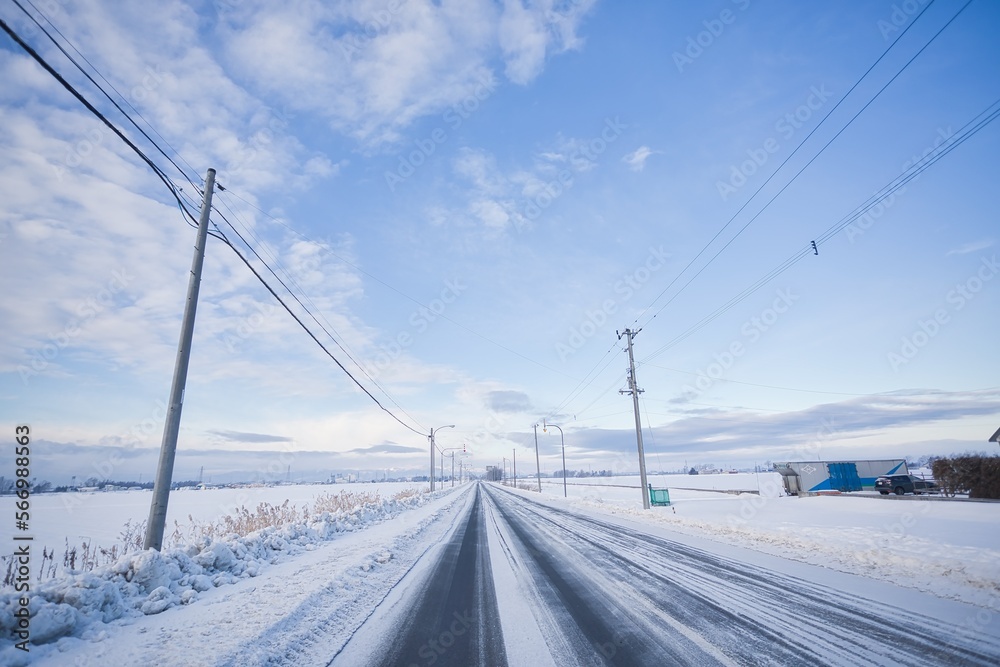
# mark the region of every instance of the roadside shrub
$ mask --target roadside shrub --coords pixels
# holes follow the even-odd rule
[[[970,498],[1000,499],[1000,456],[974,455],[969,454],[961,456],[937,459],[931,467],[935,478],[946,494],[953,496],[957,493],[968,493]]]

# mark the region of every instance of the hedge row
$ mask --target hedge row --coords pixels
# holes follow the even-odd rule
[[[952,496],[958,493],[968,493],[970,498],[1000,499],[1000,456],[972,455],[938,459],[933,462],[932,469],[934,477],[945,493]]]

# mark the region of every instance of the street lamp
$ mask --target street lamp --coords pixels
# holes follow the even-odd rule
[[[443,483],[443,459],[445,456],[445,452],[451,452],[450,457],[452,460],[452,465],[451,486],[454,487],[454,476],[455,452],[459,450],[466,451],[466,446],[464,445],[460,448],[456,447],[450,448],[445,448],[440,450],[441,454],[441,479]]]
[[[434,482],[434,463],[435,441],[434,435],[435,433],[435,429],[431,428],[429,437],[430,445],[430,491],[433,492],[435,487]],[[438,428],[437,431],[447,428],[454,428],[456,425],[447,425]]]
[[[558,428],[561,436],[562,457],[562,461],[564,484],[564,498],[567,497],[567,492],[566,479],[567,473],[566,469],[565,454],[564,435],[561,427],[554,424],[546,424],[543,419],[543,432],[547,432],[547,427]]]
[[[536,473],[539,493],[541,493],[540,467],[538,446],[537,433],[537,422],[533,426],[535,444],[536,454]]]

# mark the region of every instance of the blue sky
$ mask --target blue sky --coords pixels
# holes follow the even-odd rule
[[[478,468],[534,449],[531,425],[544,418],[565,428],[569,466],[636,470],[634,422],[625,381],[626,357],[616,331],[633,328],[650,467],[673,470],[694,462],[738,467],[768,460],[900,456],[986,450],[1000,412],[995,339],[1000,316],[996,187],[1000,126],[989,123],[866,216],[852,221],[848,215],[925,155],[946,147],[1000,96],[1000,8],[986,0],[822,5],[746,0],[704,3],[396,1],[300,3],[166,1],[152,10],[96,1],[37,5],[155,131],[154,138],[196,184],[210,166],[218,170],[215,224],[236,242],[225,215],[344,347],[338,347],[286,292],[283,296],[363,385],[417,432],[447,424],[440,446],[468,446]],[[28,423],[56,455],[45,460],[52,478],[111,468],[111,476],[142,474],[160,439],[194,238],[169,192],[145,165],[6,36],[0,39],[0,246],[4,332],[0,354],[0,412],[8,423]],[[420,470],[428,442],[377,408],[297,326],[227,246],[213,239],[208,246],[175,475],[207,470],[311,474],[320,469]],[[0,15],[119,127],[127,122],[10,2]],[[700,328],[693,327],[818,238],[819,247]],[[199,196],[185,179],[132,128],[126,130],[193,201]],[[543,470],[558,469],[558,436],[539,431]]]

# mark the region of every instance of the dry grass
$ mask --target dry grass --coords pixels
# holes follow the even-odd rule
[[[240,537],[265,529],[305,523],[325,513],[332,515],[348,514],[367,505],[382,503],[382,497],[377,492],[341,493],[322,493],[311,504],[300,508],[286,501],[279,505],[261,502],[252,510],[242,506],[233,513],[210,522],[198,521],[189,515],[187,525],[175,521],[173,532],[163,541],[166,548],[225,538],[234,534]],[[56,559],[56,549],[44,548],[37,576],[38,581],[54,578],[60,572],[89,572],[99,567],[114,563],[123,555],[142,550],[146,528],[146,520],[135,523],[127,521],[120,534],[118,543],[108,548],[94,545],[88,540],[78,546],[65,543],[61,562]],[[0,571],[5,571],[3,586],[13,585],[16,577],[16,565],[13,556],[2,556],[0,560]],[[421,490],[409,489],[394,494],[390,499],[399,501],[421,495]]]
[[[146,520],[135,523],[131,521],[126,522],[119,536],[120,542],[110,547],[94,546],[91,541],[85,541],[78,546],[65,542],[63,555],[60,564],[56,559],[56,550],[43,547],[43,552],[37,576],[38,581],[54,578],[60,570],[70,572],[89,572],[99,567],[114,563],[124,554],[142,550],[146,525]],[[14,585],[14,566],[13,557],[6,556],[2,559],[8,561],[3,586]]]

